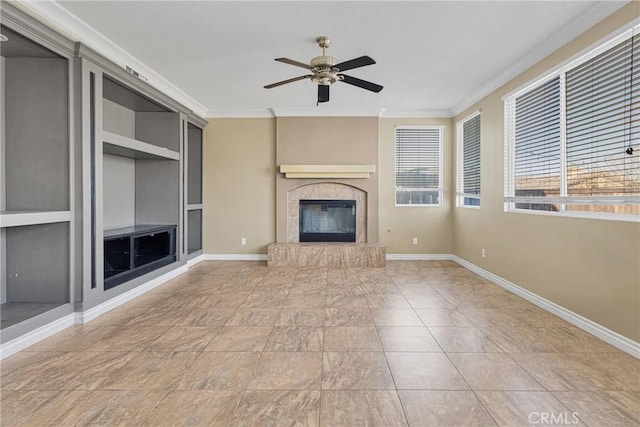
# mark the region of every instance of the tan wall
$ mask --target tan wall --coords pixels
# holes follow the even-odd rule
[[[453,132],[451,119],[379,119],[379,232],[380,242],[386,244],[387,254],[450,254],[452,250],[452,229],[453,223],[451,214],[453,199],[453,173],[452,169],[453,153]],[[443,204],[439,207],[395,207],[395,127],[401,125],[428,125],[445,126],[443,137]],[[412,237],[418,237],[418,245],[412,245]]]
[[[284,164],[366,164],[378,165],[378,117],[286,117],[277,119],[276,165]],[[325,179],[321,180],[301,179],[287,179],[279,172],[276,180],[277,190],[277,242],[287,242],[287,193],[294,188],[314,182],[334,182],[354,186],[367,192],[367,242],[378,242],[378,174],[374,173],[367,179]]]
[[[211,119],[204,132],[203,217],[203,244],[204,254],[265,254],[267,245],[275,241],[275,119]],[[241,246],[241,237],[247,238],[247,246]]]
[[[551,217],[531,214],[505,213],[503,205],[504,124],[502,96],[580,51],[638,16],[640,11],[640,3],[631,3],[613,15],[456,117],[456,121],[476,110],[481,109],[482,142],[481,209],[454,208],[453,253],[528,290],[636,341],[640,341],[640,226],[636,223],[617,221]],[[486,248],[486,259],[481,258],[481,248]]]

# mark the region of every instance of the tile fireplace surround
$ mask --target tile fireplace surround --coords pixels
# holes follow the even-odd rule
[[[288,192],[287,199],[287,242],[291,243],[295,243],[299,242],[299,210],[300,200],[356,200],[356,243],[367,243],[367,195],[365,191],[349,185],[337,183],[312,183],[295,188]]]
[[[268,246],[268,266],[277,267],[384,267],[386,263],[386,251],[384,245],[377,243],[368,243],[367,224],[367,193],[363,190],[347,184],[331,182],[315,182],[294,188],[287,192],[287,242],[277,242]],[[356,243],[299,243],[299,218],[300,200],[356,200]]]

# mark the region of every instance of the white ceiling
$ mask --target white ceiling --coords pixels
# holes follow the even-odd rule
[[[450,1],[431,2],[367,1],[312,2],[232,1],[57,1],[62,7],[109,40],[93,37],[94,48],[104,51],[116,49],[108,43],[113,43],[137,60],[131,66],[149,77],[152,84],[168,86],[167,81],[197,113],[211,115],[238,115],[265,112],[270,108],[294,111],[368,111],[381,110],[421,114],[450,114],[459,110],[551,52],[615,10],[626,2],[548,1],[518,2]],[[307,70],[273,61],[278,56],[306,62],[321,53],[314,40],[318,35],[328,35],[334,40],[327,53],[342,61],[367,54],[377,61],[377,65],[351,70],[348,74],[383,85],[384,89],[379,95],[343,83],[333,84],[329,103],[316,107],[316,88],[312,82],[302,81],[269,90],[262,88],[266,84],[305,74]]]

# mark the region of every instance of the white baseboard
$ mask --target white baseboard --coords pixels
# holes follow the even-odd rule
[[[269,257],[265,254],[203,254],[202,257],[204,257],[203,260],[228,261],[266,261]]]
[[[386,254],[386,260],[452,260],[452,254]]]
[[[471,271],[488,280],[521,297],[543,309],[553,314],[621,350],[639,359],[640,359],[640,343],[636,342],[561,306],[538,295],[492,273],[455,255],[452,255],[452,260]]]
[[[45,339],[75,324],[75,313],[71,313],[32,331],[1,345],[0,348],[0,360],[10,356],[35,344],[40,341]]]
[[[143,284],[137,287],[115,297],[105,302],[85,311],[75,313],[75,322],[79,324],[83,324],[92,320],[145,293],[151,290],[173,278],[188,271],[188,265],[183,265]]]
[[[191,259],[187,261],[187,267],[189,268],[193,266],[194,266],[200,262],[205,260],[204,255],[200,255]]]

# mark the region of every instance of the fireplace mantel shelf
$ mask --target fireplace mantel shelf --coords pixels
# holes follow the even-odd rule
[[[352,179],[366,179],[370,177],[370,174],[375,173],[376,165],[280,165],[280,172],[285,174],[285,178],[294,178],[298,179],[302,178],[309,179],[335,178]]]

